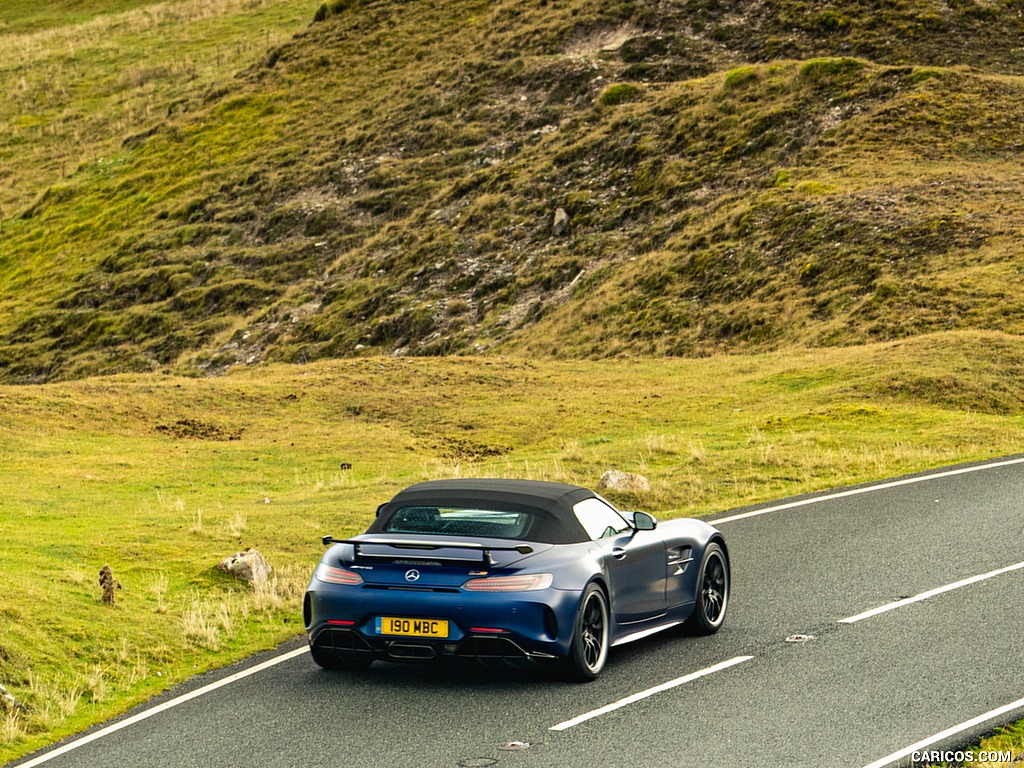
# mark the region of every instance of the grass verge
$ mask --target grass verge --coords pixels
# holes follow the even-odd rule
[[[978,744],[964,750],[972,758],[966,764],[980,768],[1010,768],[1024,761],[1024,719],[1005,727],[996,729],[994,733],[980,740]],[[994,753],[1008,753],[1012,756],[1012,761],[985,761],[977,759],[982,752],[990,755]],[[954,768],[954,764],[942,763],[943,768]]]

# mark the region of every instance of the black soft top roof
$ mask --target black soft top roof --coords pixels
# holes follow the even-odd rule
[[[573,512],[573,506],[581,500],[597,496],[593,491],[574,485],[540,481],[497,479],[454,479],[418,483],[400,492],[390,501],[380,507],[376,521],[370,527],[366,533],[383,533],[388,520],[398,509],[411,506],[473,507],[529,513],[535,518],[528,534],[528,540],[544,543],[562,544],[586,541],[588,536]]]

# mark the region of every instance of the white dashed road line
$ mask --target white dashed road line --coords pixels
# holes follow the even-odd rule
[[[726,669],[755,658],[752,656],[740,656],[662,684],[619,700],[605,706],[550,727],[549,730],[556,731],[563,731],[584,722],[619,709],[656,694],[693,681],[700,678]]]

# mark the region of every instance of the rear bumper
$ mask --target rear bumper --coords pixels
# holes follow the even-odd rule
[[[319,652],[343,659],[353,658],[427,662],[449,659],[470,659],[486,664],[526,665],[567,656],[579,597],[575,592],[554,589],[502,594],[483,594],[460,591],[416,591],[328,585],[314,581],[306,594],[304,602],[304,620],[310,646]],[[448,620],[448,637],[432,638],[383,635],[375,629],[378,616]]]
[[[343,660],[347,659],[386,660],[401,662],[431,662],[449,660],[469,660],[486,665],[525,666],[552,660],[555,656],[547,653],[527,650],[507,636],[475,635],[470,634],[457,643],[421,638],[394,638],[368,637],[353,629],[327,627],[310,637],[310,646],[319,652]]]

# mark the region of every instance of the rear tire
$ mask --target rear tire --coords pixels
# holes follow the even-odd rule
[[[565,672],[569,679],[578,682],[588,682],[596,679],[605,665],[609,650],[609,612],[607,599],[604,592],[597,584],[591,583],[584,592],[575,619],[569,654],[565,660]]]
[[[700,572],[698,576],[694,610],[684,626],[691,634],[708,635],[716,633],[721,627],[724,621],[728,604],[730,585],[730,571],[727,557],[721,545],[715,542],[710,542],[705,549]]]

